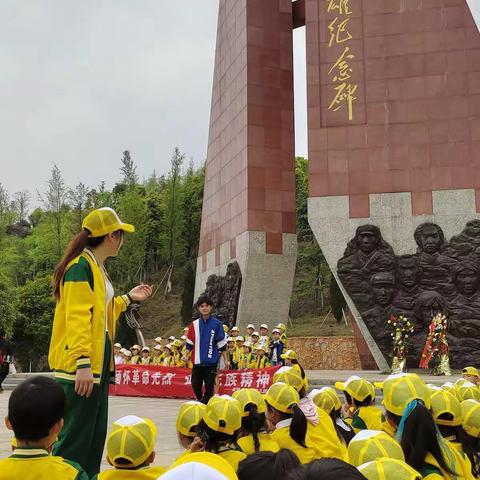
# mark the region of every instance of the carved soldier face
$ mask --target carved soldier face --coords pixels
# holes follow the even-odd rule
[[[357,239],[357,244],[359,249],[365,254],[369,254],[377,247],[378,243],[378,239],[373,232],[369,231],[363,231],[358,234]]]
[[[475,272],[471,270],[465,269],[458,274],[456,280],[456,284],[457,290],[461,293],[465,295],[470,296],[477,292],[479,284],[479,280],[478,276]]]
[[[420,244],[422,251],[427,252],[425,253],[431,254],[435,253],[439,251],[441,246],[441,238],[440,234],[438,230],[435,226],[425,226],[420,236]]]
[[[375,300],[376,303],[381,306],[384,307],[388,306],[392,302],[394,291],[394,285],[389,283],[376,283],[372,285],[372,289]]]
[[[414,258],[404,259],[399,260],[398,265],[398,278],[401,285],[409,289],[415,286],[418,282],[420,275],[420,269],[417,264]]]

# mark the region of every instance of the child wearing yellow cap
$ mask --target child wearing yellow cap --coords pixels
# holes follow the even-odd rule
[[[217,454],[225,460],[237,471],[238,465],[246,456],[240,449],[237,444],[237,439],[238,433],[241,427],[242,411],[240,402],[232,397],[225,395],[212,397],[209,401],[202,419],[197,428],[197,435],[194,441],[191,445],[191,452],[202,450]]]
[[[308,423],[304,414],[299,405],[300,399],[298,392],[292,387],[285,383],[279,382],[272,385],[265,396],[265,400],[267,404],[267,417],[269,421],[275,428],[272,435],[279,447],[289,449],[296,454],[301,464],[308,464],[318,456],[311,439],[307,434]]]
[[[346,399],[346,405],[344,409],[344,415],[351,418],[350,423],[355,432],[366,429],[373,430],[382,430],[382,411],[374,405],[375,399],[375,388],[371,383],[364,379],[354,375],[350,377],[344,382],[336,382],[334,387],[339,390],[343,391]]]
[[[462,423],[462,427],[464,434],[462,445],[472,465],[472,473],[475,478],[480,478],[480,402],[470,399],[461,403]]]
[[[479,374],[478,369],[472,366],[467,366],[469,367],[465,367],[462,371],[462,376],[465,380],[474,384],[478,386],[480,383],[480,378]]]
[[[78,464],[60,457],[51,455],[52,448],[63,425],[63,419],[66,407],[66,397],[60,385],[53,379],[42,376],[35,376],[26,380],[16,387],[9,398],[7,415],[5,422],[8,429],[13,431],[15,436],[12,445],[13,453],[8,457],[0,461],[0,480],[48,480],[52,479],[77,480],[88,480],[88,476]]]
[[[310,392],[309,396],[316,405],[319,408],[329,415],[333,422],[339,438],[346,447],[355,435],[355,433],[350,425],[342,419],[342,404],[336,390],[330,387],[323,387],[319,389],[315,389]]]
[[[156,344],[153,349],[153,357],[151,363],[152,365],[157,366],[162,365],[162,362],[164,357],[162,351],[162,347],[160,344]]]
[[[242,410],[242,426],[239,433],[239,437],[237,442],[239,446],[246,455],[251,455],[256,452],[263,451],[277,452],[280,449],[277,443],[267,431],[266,416],[266,404],[262,395],[256,389],[242,389],[233,393],[233,397],[240,402]]]
[[[283,323],[279,323],[276,327],[280,332],[280,339],[282,342],[285,350],[288,349],[288,339],[286,333],[286,329],[287,331],[286,325]]]
[[[384,406],[386,411],[387,419],[396,430],[396,438],[403,450],[407,463],[424,477],[430,480],[443,478],[448,479],[471,478],[471,467],[460,452],[441,437],[436,426],[430,410],[432,405],[430,389],[417,374],[403,373],[389,376],[383,383]]]
[[[138,345],[133,345],[131,348],[131,353],[132,355],[130,361],[131,364],[139,364],[141,360],[140,353],[140,346]]]
[[[267,347],[263,344],[258,344],[255,349],[255,360],[251,368],[257,369],[268,368],[271,366],[270,363],[268,356],[266,355],[267,349]]]
[[[149,365],[151,364],[150,349],[150,348],[145,346],[142,350],[142,356],[139,363],[144,366]]]
[[[339,438],[332,421],[328,414],[324,411],[316,406],[312,399],[307,395],[303,381],[298,371],[292,367],[281,367],[273,376],[273,383],[282,382],[294,388],[298,393],[300,399],[299,406],[307,420],[307,430],[309,438],[311,438],[313,446],[316,452],[316,458],[333,457],[344,460],[348,459],[346,446]]]
[[[203,403],[195,401],[189,401],[182,404],[179,410],[176,423],[177,436],[179,444],[186,450],[186,454],[191,453],[189,450],[193,441],[197,433],[197,429],[198,425],[202,419],[206,409],[206,407]]]
[[[152,480],[156,479],[164,473],[165,469],[159,466],[155,467],[151,466],[155,458],[155,446],[157,430],[155,424],[149,419],[140,417],[133,415],[129,415],[121,418],[113,422],[111,430],[107,438],[106,446],[107,452],[107,462],[115,468],[101,472],[91,480],[119,480],[123,479],[127,480]]]
[[[249,341],[245,341],[243,344],[242,351],[239,357],[238,369],[240,370],[244,370],[249,368],[252,363],[251,343]]]
[[[166,344],[163,348],[163,366],[167,366],[170,367],[175,366],[175,358],[172,353],[173,353],[173,348],[171,344]]]
[[[281,359],[285,360],[285,366],[290,366],[297,370],[300,374],[304,382],[306,392],[310,391],[309,390],[309,383],[305,372],[302,366],[298,361],[297,355],[295,351],[290,349],[281,355]]]

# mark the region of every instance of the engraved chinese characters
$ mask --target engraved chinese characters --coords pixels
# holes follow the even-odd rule
[[[465,365],[480,363],[480,221],[474,220],[467,223],[464,230],[447,242],[441,227],[432,223],[421,224],[415,231],[414,236],[417,247],[416,254],[395,256],[392,248],[382,237],[380,230],[375,225],[363,225],[358,228],[354,237],[348,244],[343,256],[338,262],[338,276],[355,304],[374,339],[387,360],[391,353],[391,340],[385,326],[390,315],[403,315],[415,323],[408,355],[408,365],[417,367],[432,318],[439,313],[447,313],[449,321],[448,338],[453,368],[461,368]]]

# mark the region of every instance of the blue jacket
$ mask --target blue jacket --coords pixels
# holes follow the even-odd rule
[[[280,362],[284,362],[281,358],[284,348],[284,344],[282,340],[277,340],[279,341],[271,341],[269,346],[270,350],[270,360],[273,361],[274,351],[276,351],[276,357],[277,357],[275,361]]]
[[[210,316],[206,321],[200,318],[192,322],[187,335],[186,346],[189,351],[192,351],[191,360],[193,365],[210,366],[216,366],[219,360],[221,351],[225,350],[227,342],[222,323],[217,318]]]

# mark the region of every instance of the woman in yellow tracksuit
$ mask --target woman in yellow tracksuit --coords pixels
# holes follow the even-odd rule
[[[116,321],[121,312],[125,311],[131,301],[143,301],[151,295],[151,286],[139,285],[125,295],[115,297],[113,288],[104,266],[105,259],[117,255],[123,243],[124,232],[134,232],[134,226],[123,223],[111,208],[102,208],[93,211],[84,219],[81,232],[71,241],[54,272],[53,293],[56,303],[49,353],[49,363],[57,381],[61,384],[67,398],[67,409],[62,430],[54,449],[54,454],[79,463],[91,477],[99,471],[107,430],[108,398],[108,388],[114,373],[114,366],[111,346],[115,335]]]

